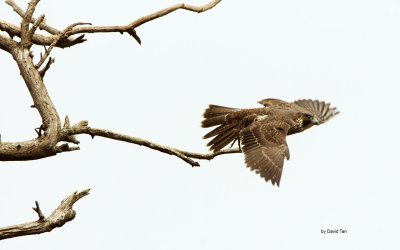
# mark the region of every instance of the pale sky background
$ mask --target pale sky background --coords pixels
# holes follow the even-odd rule
[[[246,168],[242,155],[223,155],[211,161],[200,161],[201,168],[193,168],[178,158],[139,146],[97,137],[79,136],[82,150],[36,161],[0,163],[0,227],[36,220],[37,216],[31,209],[37,199],[45,215],[49,215],[59,204],[61,200],[76,190],[91,188],[91,194],[75,204],[76,218],[62,227],[45,234],[15,238],[0,242],[0,249],[14,250],[25,249],[100,249],[182,250],[303,249],[399,249],[398,233],[400,214],[398,142],[400,77],[400,2],[355,0],[321,1],[309,0],[225,1],[204,14],[179,11],[141,26],[137,31],[143,43],[140,47],[129,35],[111,34],[87,35],[89,42],[67,49],[54,49],[56,62],[44,77],[46,85],[61,118],[68,114],[72,123],[87,119],[92,127],[108,129],[183,149],[206,153],[206,141],[200,138],[208,131],[199,127],[203,111],[209,103],[242,108],[258,106],[257,101],[266,98],[277,98],[289,101],[304,98],[326,100],[339,108],[341,114],[322,126],[288,138],[291,159],[285,163],[280,189],[271,185]],[[42,0],[35,14],[45,13],[48,24],[61,29],[77,21],[91,22],[96,25],[124,25],[137,18],[176,3],[172,1],[56,1]],[[10,55],[0,51],[0,131],[3,141],[27,140],[35,137],[34,128],[40,126],[40,118],[36,110],[30,108],[32,100]],[[0,2],[0,18],[19,24],[20,19],[5,3]],[[347,229],[347,234],[321,234],[321,229]],[[27,1],[17,1],[25,10]],[[191,4],[202,4],[208,1],[190,1]]]

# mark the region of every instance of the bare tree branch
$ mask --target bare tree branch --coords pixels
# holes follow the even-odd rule
[[[40,24],[41,23],[43,22],[45,17],[44,15],[40,15],[38,19],[36,19],[36,20],[33,24],[31,28],[28,32],[27,37],[28,35],[28,40],[31,41],[33,36]]]
[[[32,20],[32,17],[36,7],[39,2],[39,0],[31,0],[28,5],[28,7],[24,16],[21,23],[21,43],[23,47],[28,46],[31,44],[31,38],[33,34],[33,31],[30,37],[29,29],[29,25]],[[43,18],[44,20],[44,15]]]
[[[55,61],[55,59],[51,57],[49,57],[49,58],[45,66],[46,67],[44,67],[40,70],[39,71],[40,76],[43,78],[45,75],[45,74],[50,67]]]
[[[214,0],[209,3],[201,6],[195,6],[182,3],[181,4],[177,4],[172,6],[140,18],[128,25],[128,27],[135,28],[139,27],[143,24],[153,20],[164,16],[179,9],[181,9],[199,13],[204,12],[211,9],[217,5],[222,0]]]
[[[0,35],[0,47],[10,53],[17,63],[23,78],[33,99],[34,107],[38,110],[42,120],[37,138],[22,142],[0,142],[0,161],[6,161],[39,159],[55,155],[58,153],[79,150],[78,146],[69,145],[69,142],[76,145],[80,142],[73,135],[84,134],[95,135],[144,146],[169,154],[177,156],[192,166],[196,166],[200,164],[192,159],[210,159],[221,154],[241,152],[238,150],[230,150],[214,153],[201,154],[189,152],[158,144],[138,138],[120,134],[107,130],[89,128],[87,122],[79,123],[71,128],[67,120],[62,128],[60,119],[43,82],[43,76],[55,60],[49,59],[44,69],[39,69],[49,56],[53,48],[76,44],[83,41],[83,35],[71,40],[69,36],[80,33],[113,32],[127,32],[140,42],[139,38],[133,29],[152,20],[159,18],[180,9],[196,12],[204,12],[216,6],[221,0],[213,0],[209,3],[201,6],[195,6],[184,4],[177,4],[138,19],[125,26],[100,26],[94,27],[88,26],[76,27],[88,23],[74,23],[61,32],[45,24],[44,15],[35,20],[32,16],[39,0],[30,0],[26,13],[11,0],[6,0],[7,4],[11,6],[23,19],[20,28],[16,26],[0,20],[0,29],[6,32],[11,36],[20,36],[22,46],[9,38]],[[33,44],[44,44],[49,45],[36,67],[33,63],[29,48]],[[37,27],[41,27],[50,33],[50,37],[36,34]],[[30,23],[34,24],[29,28]]]
[[[37,45],[45,45],[50,46],[57,37],[57,34],[61,34],[61,31],[50,26],[45,23],[44,16],[42,21],[41,15],[37,20],[32,15],[28,21],[33,24],[34,24],[31,30],[33,34],[30,34],[31,42]],[[16,36],[22,38],[22,34],[21,27],[8,23],[4,21],[0,20],[0,29],[8,33],[12,37]],[[64,48],[72,46],[86,41],[83,35],[76,38],[66,37],[63,39],[59,39],[57,43],[57,47]],[[28,15],[12,0],[6,0],[5,3],[12,7],[15,12],[25,20]],[[40,28],[46,31],[50,34],[56,36],[46,36],[39,34],[34,34],[34,31],[37,29],[36,25]],[[30,23],[24,23],[24,26],[28,26]],[[38,1],[34,3],[37,5]]]
[[[55,36],[54,40],[51,44],[48,49],[46,49],[45,53],[41,58],[39,62],[37,63],[36,67],[38,70],[50,54],[51,51],[58,42],[62,39],[66,38],[66,34],[73,28],[80,25],[90,25],[90,23],[85,23],[80,22],[69,25],[66,29],[65,29],[61,32]]]
[[[140,44],[142,42],[136,33],[135,28],[180,9],[201,13],[214,7],[222,0],[213,0],[209,3],[201,6],[195,6],[184,4],[177,4],[165,9],[161,10],[140,18],[125,26],[79,26],[89,24],[80,22],[70,25],[62,31],[47,25],[43,14],[36,19],[33,16],[35,9],[40,0],[31,0],[28,5],[27,10],[23,11],[13,0],[5,0],[22,19],[20,26],[14,25],[0,19],[0,31],[6,32],[10,38],[0,33],[0,49],[10,53],[17,64],[21,75],[33,100],[33,107],[37,109],[42,119],[41,124],[38,124],[37,138],[28,141],[16,142],[0,142],[0,161],[16,161],[40,159],[53,156],[59,153],[79,150],[76,135],[87,134],[93,137],[98,136],[143,146],[178,157],[192,166],[200,166],[194,159],[205,159],[210,160],[219,155],[242,152],[240,149],[230,149],[202,154],[190,152],[159,144],[139,138],[117,133],[107,130],[88,127],[88,121],[83,121],[71,126],[67,116],[62,127],[60,118],[43,81],[44,76],[54,60],[50,55],[53,47],[66,48],[84,42],[84,34],[89,33],[119,32],[131,35]],[[33,209],[38,215],[39,219],[33,222],[12,226],[0,228],[0,240],[19,236],[37,234],[48,232],[56,227],[60,227],[75,217],[75,212],[72,208],[73,204],[81,198],[89,194],[89,190],[74,193],[61,202],[60,206],[47,218],[43,214],[37,201]],[[33,62],[30,49],[32,45],[48,46],[36,66]],[[45,30],[49,35],[42,35],[37,33],[38,28]],[[20,42],[14,41],[14,37],[21,38]],[[77,37],[70,37],[77,34],[82,34]],[[46,65],[41,67],[47,61]]]
[[[0,21],[0,30],[4,31],[8,33],[10,37],[21,37],[21,32],[20,27],[17,26],[6,22],[1,20]],[[70,47],[72,46],[86,41],[86,39],[84,39],[84,35],[82,35],[76,38],[69,38],[61,40],[57,43],[56,47],[63,48]],[[44,45],[49,46],[53,43],[54,39],[54,36],[46,36],[39,34],[34,34],[32,38],[32,43],[38,45]],[[1,47],[1,43],[0,41],[0,45]]]
[[[37,207],[31,208],[38,214],[39,218],[39,221],[43,221],[45,218],[45,217],[42,212],[39,205],[38,201],[35,201],[35,206]]]
[[[88,127],[86,121],[79,123],[82,125],[76,125],[69,129],[64,130],[64,133],[69,135],[82,134],[87,134],[93,136],[91,137],[98,136],[103,137],[115,140],[122,141],[146,147],[165,153],[176,156],[188,163],[193,167],[200,166],[199,163],[190,158],[201,159],[210,160],[219,155],[226,154],[236,153],[240,153],[242,151],[239,149],[232,149],[224,150],[217,152],[210,152],[205,154],[197,153],[190,152],[159,144],[150,141],[135,137],[117,133],[108,130],[93,128]]]
[[[5,3],[12,7],[15,12],[22,18],[25,16],[25,12],[12,0],[6,0]],[[60,31],[46,24],[45,22],[41,22],[39,26],[42,29],[53,35],[59,33]],[[32,17],[31,19],[31,23],[37,22],[36,21],[36,19]]]
[[[194,6],[182,3],[181,4],[177,4],[159,11],[150,14],[140,18],[134,21],[127,25],[123,26],[87,26],[79,27],[75,28],[69,32],[69,36],[70,35],[85,33],[96,33],[117,32],[121,33],[125,32],[133,36],[140,44],[140,40],[134,37],[137,36],[134,29],[148,22],[164,16],[177,10],[181,9],[199,13],[204,12],[211,9],[217,5],[221,0],[214,0],[209,3],[201,6]]]
[[[94,33],[107,33],[111,32],[126,33],[130,34],[140,45],[141,40],[134,29],[148,22],[164,16],[175,11],[180,9],[200,13],[211,9],[217,5],[221,0],[213,0],[209,3],[201,6],[195,6],[182,3],[181,4],[177,4],[161,10],[142,17],[134,21],[127,25],[121,26],[88,26],[76,27],[68,32],[66,34],[65,38],[58,41],[55,47],[68,47],[86,41],[83,37],[71,38],[70,36],[77,34]],[[35,35],[32,40],[33,43],[39,45],[50,45],[49,41],[49,37],[39,35]],[[27,15],[13,0],[6,0],[6,3],[13,8],[16,13],[25,19]],[[22,35],[13,25],[3,24],[2,30],[12,34],[12,35],[21,37]],[[60,31],[48,25],[44,21],[38,26],[53,35],[58,35]],[[30,21],[33,23],[37,20],[31,16]],[[54,41],[54,37],[52,37],[51,41]],[[1,28],[1,21],[0,23],[0,30]]]
[[[88,127],[88,121],[82,121],[72,126],[69,126],[69,118],[66,116],[64,125],[59,135],[59,141],[69,142],[78,145],[80,142],[73,135],[85,134],[89,135],[93,138],[97,136],[119,141],[123,141],[129,143],[147,147],[158,151],[178,157],[189,164],[193,167],[201,166],[200,164],[192,159],[210,160],[219,155],[237,153],[242,153],[239,148],[221,150],[217,152],[199,153],[187,151],[160,144],[136,137],[131,136],[118,133],[108,130]],[[52,155],[59,153],[78,150],[81,148],[64,144],[63,144],[56,147],[54,152]],[[31,160],[20,156],[16,159],[13,154],[7,156],[4,151],[3,154],[0,147],[0,160],[6,160],[10,161],[15,160]],[[3,147],[9,143],[5,142],[1,145]]]
[[[17,46],[17,43],[11,39],[0,34],[0,49],[1,49],[5,51],[11,53],[11,50]],[[0,31],[1,29],[1,22],[0,24]]]
[[[43,79],[33,63],[29,48],[25,46],[16,46],[10,51],[19,68],[21,74],[33,100],[34,106],[38,111],[42,119],[42,123],[40,126],[44,130],[44,135],[29,141],[13,143],[0,143],[0,158],[27,159],[38,159],[57,154],[56,146],[59,141],[59,133],[61,129],[61,123],[57,112],[53,104],[44,84]],[[30,44],[28,40],[26,44]]]
[[[76,213],[72,208],[75,202],[76,202],[83,197],[89,194],[90,188],[79,192],[75,192],[63,200],[59,206],[55,209],[49,217],[45,217],[42,213],[40,209],[39,205],[37,201],[35,202],[36,206],[33,210],[38,214],[39,218],[37,221],[21,224],[0,228],[0,240],[16,237],[28,235],[39,234],[52,231],[55,227],[62,227],[65,223],[75,219]]]
[[[226,149],[219,151],[215,152],[201,153],[196,153],[187,151],[179,150],[180,152],[188,157],[194,158],[196,159],[211,160],[217,156],[227,154],[240,153],[242,152],[241,149],[237,148],[229,148],[231,149]]]

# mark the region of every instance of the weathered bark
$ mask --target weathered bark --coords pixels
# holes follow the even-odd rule
[[[63,226],[67,222],[71,221],[75,218],[76,212],[72,208],[75,202],[76,202],[83,197],[89,194],[89,189],[79,192],[75,192],[69,196],[64,199],[58,207],[54,210],[50,216],[46,217],[41,212],[38,202],[35,202],[37,206],[32,209],[39,215],[39,219],[36,221],[0,228],[0,240],[16,237],[28,235],[39,234],[52,231],[54,228]]]

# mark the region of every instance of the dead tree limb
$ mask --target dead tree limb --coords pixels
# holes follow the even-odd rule
[[[219,155],[240,152],[240,149],[231,149],[203,154],[190,152],[159,144],[135,137],[116,133],[105,129],[92,128],[88,126],[88,121],[82,121],[72,126],[67,116],[63,125],[45,86],[43,78],[55,60],[50,55],[54,48],[64,48],[73,46],[86,41],[85,34],[90,33],[103,33],[116,32],[129,34],[140,44],[141,40],[137,34],[135,29],[148,22],[162,17],[180,9],[200,13],[212,9],[222,0],[212,0],[207,4],[200,6],[195,6],[184,4],[177,4],[142,17],[126,25],[120,26],[92,26],[87,23],[78,22],[70,25],[62,30],[57,29],[46,23],[44,14],[34,19],[34,13],[39,0],[31,0],[26,10],[21,9],[13,0],[4,1],[22,18],[20,25],[16,25],[0,20],[0,49],[11,55],[18,66],[21,75],[33,100],[32,107],[36,108],[40,115],[42,124],[38,124],[37,137],[28,141],[14,142],[0,142],[0,161],[17,161],[41,159],[65,152],[79,150],[77,135],[86,134],[93,137],[98,136],[143,146],[178,157],[192,166],[200,166],[194,159],[205,159],[210,160]],[[38,202],[33,209],[38,215],[39,219],[33,222],[12,226],[0,228],[0,240],[19,236],[37,234],[48,232],[55,228],[60,227],[75,217],[75,212],[72,208],[73,204],[81,198],[89,194],[89,190],[74,193],[61,202],[60,206],[49,216],[45,217],[41,211]],[[31,50],[31,46],[45,46],[45,51],[38,62],[34,62]],[[44,30],[46,34],[37,34],[38,29]]]
[[[97,33],[116,32],[123,33],[125,32],[131,35],[140,45],[141,41],[137,35],[135,29],[136,28],[148,22],[164,16],[175,11],[180,9],[199,13],[204,12],[216,6],[221,0],[214,0],[209,3],[205,5],[201,6],[195,6],[182,3],[174,5],[164,9],[150,14],[140,18],[134,21],[127,25],[123,26],[86,26],[78,27],[74,29],[69,32],[70,35],[85,33]]]
[[[85,33],[94,33],[117,32],[130,34],[140,43],[140,39],[136,33],[135,28],[180,9],[200,13],[212,9],[222,0],[213,0],[207,4],[200,6],[194,6],[186,4],[177,4],[142,17],[124,26],[93,26],[80,22],[72,24],[61,31],[47,24],[43,14],[34,19],[33,15],[39,0],[31,0],[25,12],[12,0],[5,0],[22,19],[20,27],[0,20],[0,30],[8,33],[9,37],[0,34],[0,48],[12,55],[18,66],[21,74],[34,102],[33,106],[37,109],[42,119],[42,124],[39,125],[38,137],[28,141],[16,142],[0,142],[0,161],[15,161],[39,159],[52,156],[62,152],[79,150],[78,141],[74,136],[80,134],[87,134],[92,136],[99,136],[143,146],[176,156],[193,166],[200,166],[194,159],[211,159],[219,155],[240,152],[239,148],[203,154],[185,151],[152,142],[139,138],[120,134],[103,129],[90,128],[85,120],[71,127],[67,116],[62,127],[61,121],[44,84],[43,77],[54,61],[50,56],[52,49],[56,47],[69,47],[85,41],[84,37]],[[44,55],[40,57],[39,62],[34,63],[30,49],[32,45],[46,46]],[[35,33],[39,27],[49,34],[43,35]],[[20,38],[20,42],[14,41],[14,37]],[[41,67],[47,59],[46,65],[42,68]],[[81,35],[76,37],[73,35]]]
[[[222,0],[213,0],[209,3],[201,6],[195,6],[182,3],[174,5],[169,7],[142,17],[126,25],[118,26],[86,26],[76,27],[68,32],[64,38],[59,40],[55,46],[62,48],[68,47],[87,41],[84,38],[84,34],[91,33],[108,33],[113,32],[122,33],[126,33],[130,35],[141,45],[141,40],[134,29],[148,22],[162,17],[180,9],[199,13],[207,11],[215,7]],[[10,36],[22,37],[21,31],[16,25],[8,24],[0,20],[0,29],[10,34]],[[55,38],[51,36],[44,36],[36,33],[32,38],[32,43],[39,45],[45,45],[50,46]],[[38,26],[52,35],[58,35],[61,31],[50,26],[43,20]],[[6,0],[7,4],[12,7],[15,12],[23,18],[27,15],[13,0]],[[32,17],[31,16],[30,23],[34,23],[38,20]],[[70,37],[77,34],[83,34],[76,38]]]
[[[115,140],[122,141],[146,147],[165,153],[176,156],[188,163],[193,167],[201,166],[195,161],[191,158],[197,159],[210,160],[219,155],[226,154],[236,153],[240,153],[242,151],[239,149],[228,149],[216,152],[211,152],[203,154],[186,151],[178,149],[172,147],[159,144],[139,138],[131,136],[121,134],[117,133],[107,130],[94,128],[89,127],[87,121],[83,121],[74,126],[70,128],[65,128],[64,132],[66,136],[69,136],[79,134],[87,134],[93,137],[98,136]]]
[[[25,12],[12,0],[6,0],[5,3],[12,7],[15,12],[21,17],[23,18],[25,16]],[[55,35],[56,34],[60,32],[56,29],[48,25],[44,22],[41,22],[39,26],[42,29],[46,31],[51,34]],[[32,24],[37,21],[36,20],[33,16],[30,21]]]
[[[50,216],[45,217],[40,209],[39,204],[36,200],[35,205],[33,209],[38,215],[38,220],[31,222],[0,228],[0,240],[16,237],[43,233],[52,231],[55,228],[63,226],[66,223],[74,219],[76,215],[76,213],[72,208],[75,202],[76,202],[83,197],[89,194],[90,189],[87,189],[79,192],[75,192],[69,196],[64,199],[58,207],[54,210]]]

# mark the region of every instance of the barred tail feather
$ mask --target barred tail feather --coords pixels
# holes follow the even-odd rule
[[[219,126],[205,135],[204,134],[203,139],[205,139],[213,137],[217,135],[226,133],[229,129],[230,130],[236,126],[236,124],[232,124],[228,125],[227,124],[223,124]]]
[[[203,115],[204,119],[201,124],[201,126],[205,128],[210,127],[226,123],[225,122],[225,116],[230,113],[235,111],[239,109],[226,107],[215,105],[209,105],[209,106],[205,111]]]
[[[210,141],[207,145],[208,146],[210,146],[210,149],[215,152],[219,151],[226,146],[236,139],[239,135],[239,129],[235,128],[234,128],[224,132],[226,133],[219,134]]]
[[[211,104],[205,111],[203,116],[205,117],[203,118],[209,118],[217,116],[225,115],[234,111],[237,111],[238,109],[226,107],[215,105]]]
[[[222,116],[217,116],[209,118],[206,118],[202,121],[201,126],[204,128],[206,128],[215,126],[226,123],[225,122],[225,115],[220,115]]]
[[[239,136],[239,129],[237,128],[237,124],[227,124],[225,119],[227,114],[240,110],[238,109],[232,108],[215,105],[210,105],[205,111],[203,115],[204,119],[201,124],[202,127],[206,128],[215,126],[219,126],[213,130],[206,134],[203,138],[205,139],[215,137],[206,145],[211,147],[209,148],[214,151],[218,151],[227,145]]]

